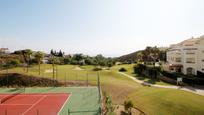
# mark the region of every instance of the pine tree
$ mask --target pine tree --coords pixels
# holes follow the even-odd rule
[[[59,57],[63,57],[63,54],[61,50],[60,50],[58,54]]]
[[[57,53],[55,49],[54,54],[54,56],[57,56]]]
[[[53,55],[54,55],[53,49],[52,48],[50,54]]]

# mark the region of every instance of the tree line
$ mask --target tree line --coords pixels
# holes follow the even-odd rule
[[[27,68],[26,70],[28,73],[28,68],[32,65],[38,64],[39,66],[39,71],[40,69],[40,64],[42,64],[44,62],[51,64],[54,66],[56,64],[63,65],[67,64],[80,65],[91,65],[102,66],[106,66],[110,67],[114,65],[116,61],[115,60],[114,58],[107,58],[100,54],[96,56],[91,56],[80,54],[69,55],[65,55],[65,53],[60,50],[59,52],[52,50],[51,49],[50,54],[47,54],[40,51],[33,51],[30,49],[23,49],[25,50],[21,50],[15,51],[12,53],[5,55],[0,55],[0,67],[4,69],[6,68],[10,68],[19,66],[23,66]],[[40,75],[40,70],[39,73]]]

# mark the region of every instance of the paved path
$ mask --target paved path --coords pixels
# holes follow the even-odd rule
[[[162,88],[177,89],[186,91],[194,93],[200,95],[204,96],[204,89],[192,88],[194,87],[188,86],[171,86],[161,85],[157,85],[145,82],[141,80],[139,80],[132,76],[121,72],[117,72],[133,80],[138,83],[149,86],[154,87]]]

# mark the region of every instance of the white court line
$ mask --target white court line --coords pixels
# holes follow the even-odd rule
[[[29,97],[35,97],[48,96],[57,96],[61,95],[59,96],[67,95],[67,93],[45,93],[44,95],[42,94],[33,94],[35,95],[31,94],[26,94],[28,95],[24,94],[15,96],[16,97],[26,97],[24,98]],[[4,96],[2,99],[6,97],[8,96]],[[1,99],[0,98],[0,100],[1,100]]]
[[[36,103],[32,104],[32,106],[27,109],[27,110],[22,113],[22,115],[23,115],[33,108],[33,107],[41,101],[46,97],[48,96],[45,95],[39,99]]]
[[[67,93],[70,94],[69,96],[64,103],[60,110],[57,114],[58,115],[59,115],[59,114],[62,110],[66,104],[67,103],[68,105],[67,101],[70,102],[70,101],[68,101],[70,97],[72,96],[72,93]]]
[[[10,106],[10,105],[14,106],[25,105],[33,105],[31,104],[1,104],[0,107],[2,105],[6,105]]]
[[[97,88],[97,86],[87,86],[89,87],[85,86],[81,86],[83,87],[64,87],[67,88],[78,88],[79,89],[88,88],[92,89],[90,88]]]
[[[70,93],[59,93],[57,94],[53,93],[55,94],[51,93],[46,93],[46,96],[53,97],[63,96],[67,96],[67,94],[72,94]]]
[[[30,94],[32,95],[26,94],[19,94],[21,95],[16,95],[15,97],[28,96],[37,96],[35,97],[40,96],[44,96],[41,94],[35,94],[37,95]],[[3,97],[3,98],[8,96],[9,95]]]

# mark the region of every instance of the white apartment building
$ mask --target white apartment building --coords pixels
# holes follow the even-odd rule
[[[181,72],[185,74],[188,74],[197,75],[198,72],[200,72],[204,73],[204,36],[200,36],[202,37],[188,39],[182,42],[177,44],[171,45],[167,52],[167,58],[168,66],[170,71]]]
[[[9,53],[9,49],[7,48],[0,48],[0,54],[8,54]]]

